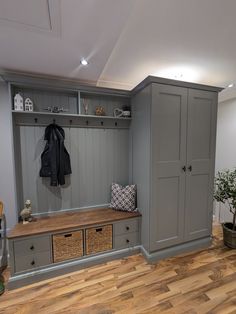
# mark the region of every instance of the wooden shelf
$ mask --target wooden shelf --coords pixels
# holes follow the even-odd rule
[[[127,118],[110,116],[106,116],[86,115],[65,113],[39,112],[33,111],[35,112],[16,111],[12,110],[12,116],[13,114],[15,124],[21,126],[46,126],[50,124],[55,122],[63,127],[78,127],[101,128],[129,128],[130,124],[131,118]]]
[[[34,221],[25,225],[19,223],[9,232],[8,239],[16,238],[35,235],[52,232],[59,231],[63,232],[69,230],[76,228],[82,228],[94,225],[100,225],[121,220],[138,217],[142,215],[138,212],[130,212],[116,211],[112,209],[108,208],[102,209],[95,209],[84,211],[77,211],[70,212],[53,214],[50,216],[39,218],[35,221]]]
[[[89,118],[98,119],[104,119],[123,120],[131,120],[131,117],[124,117],[106,116],[89,115],[79,114],[72,114],[64,112],[60,113],[48,112],[39,112],[35,111],[31,112],[25,111],[18,111],[12,110],[13,115],[21,115],[34,116],[32,115],[46,116],[65,117]]]
[[[77,116],[85,118],[91,118],[104,119],[108,119],[123,120],[130,120],[133,118],[129,117],[122,117],[108,116],[104,116],[88,115],[83,115],[81,114]]]

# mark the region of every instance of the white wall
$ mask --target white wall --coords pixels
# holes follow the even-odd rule
[[[6,216],[7,222],[7,227],[9,228],[13,227],[17,220],[16,211],[16,195],[15,191],[13,157],[13,149],[12,126],[11,106],[8,92],[8,87],[6,83],[0,80],[0,200],[2,200],[4,204],[4,208]]]
[[[227,169],[231,169],[236,167],[236,98],[223,102],[219,103],[218,110],[217,134],[216,149],[216,172],[220,170]],[[220,222],[228,221],[232,221],[231,215],[228,209],[224,205],[216,203],[216,211],[215,213]]]

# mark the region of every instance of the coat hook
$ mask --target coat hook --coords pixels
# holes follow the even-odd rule
[[[115,126],[119,125],[117,124],[119,123],[115,122]]]
[[[72,120],[69,121],[70,125],[72,124]]]
[[[104,122],[102,120],[101,123],[102,127],[104,124]]]
[[[38,121],[38,118],[34,118],[35,123],[39,122]]]
[[[86,122],[86,125],[90,124],[89,123],[88,119]]]

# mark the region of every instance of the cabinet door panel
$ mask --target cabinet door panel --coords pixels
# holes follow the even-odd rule
[[[184,229],[184,211],[185,189],[185,172],[181,169],[186,163],[186,139],[187,117],[187,89],[178,87],[153,84],[152,89],[152,114],[151,119],[152,137],[151,141],[152,153],[152,180],[150,222],[150,250],[153,251],[170,246],[174,245],[183,241]]]
[[[187,165],[192,167],[191,172],[188,168],[186,180],[186,198],[185,221],[185,240],[191,240],[207,236],[211,234],[213,195],[213,183],[214,171],[215,149],[216,120],[217,108],[217,94],[212,92],[193,90],[189,90],[188,101],[188,119],[187,142]]]

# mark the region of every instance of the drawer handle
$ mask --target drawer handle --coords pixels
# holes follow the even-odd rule
[[[34,250],[34,246],[32,245],[30,248],[30,250]]]
[[[126,230],[128,231],[130,229],[129,226],[126,226]]]
[[[128,239],[126,239],[126,243],[129,243],[131,241]]]
[[[31,263],[32,266],[35,265],[35,261],[33,260]]]
[[[73,235],[71,234],[65,234],[64,237],[71,237]]]
[[[101,232],[102,230],[102,228],[98,228],[97,227],[96,232]]]

